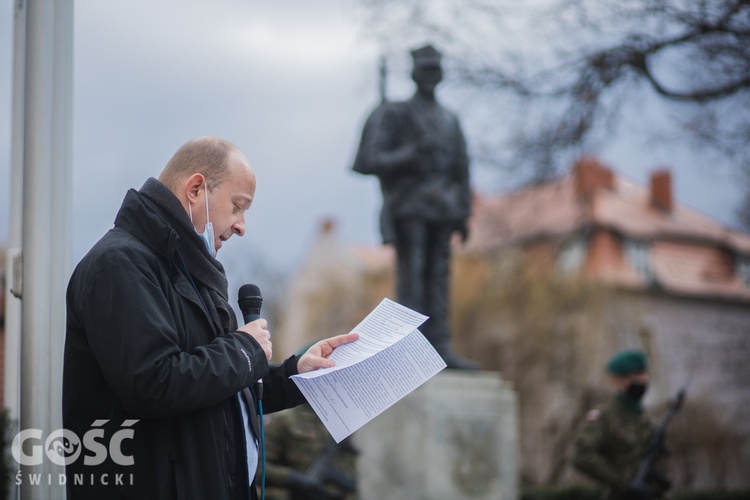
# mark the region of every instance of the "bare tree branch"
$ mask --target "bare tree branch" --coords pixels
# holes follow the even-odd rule
[[[691,142],[730,158],[739,168],[750,163],[750,48],[750,0],[542,0],[521,5],[512,1],[464,0],[459,6],[450,0],[364,0],[384,18],[372,17],[371,29],[395,48],[405,37],[432,37],[452,62],[447,82],[480,93],[489,119],[511,120],[503,147],[495,147],[498,163],[517,172],[523,171],[531,183],[555,175],[569,164],[572,156],[601,145],[614,136],[624,116],[644,98],[660,101],[670,113],[662,113],[661,121],[673,120],[669,131],[691,136]],[[656,124],[647,123],[639,127],[645,135],[657,135]],[[404,23],[392,14],[398,10],[409,13]],[[487,142],[497,143],[496,137],[488,137]]]

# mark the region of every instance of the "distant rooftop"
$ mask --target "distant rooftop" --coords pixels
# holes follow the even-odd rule
[[[467,252],[491,252],[502,248],[534,245],[543,242],[563,243],[575,236],[587,237],[588,253],[585,269],[589,275],[616,284],[640,288],[656,285],[672,293],[750,300],[750,279],[747,274],[750,263],[750,234],[729,228],[720,222],[680,203],[673,199],[670,170],[660,170],[652,173],[649,186],[644,186],[622,176],[590,156],[579,161],[568,174],[558,180],[522,189],[507,195],[494,197],[477,195],[474,200],[470,239],[466,247]],[[633,263],[628,257],[634,247],[641,247],[646,271]]]

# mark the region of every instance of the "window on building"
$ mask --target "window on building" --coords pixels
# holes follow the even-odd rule
[[[745,255],[741,256],[738,256],[736,266],[737,273],[740,278],[746,286],[750,287],[750,256]]]
[[[581,237],[574,237],[565,242],[558,254],[557,263],[558,269],[565,274],[572,274],[578,272],[581,268],[584,262],[586,254],[586,249],[585,240]]]
[[[626,239],[624,243],[624,250],[626,259],[630,265],[640,274],[650,279],[653,275],[650,263],[650,248],[648,242],[643,240],[630,239]]]

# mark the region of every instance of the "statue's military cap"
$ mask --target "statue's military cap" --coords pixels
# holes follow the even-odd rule
[[[411,53],[415,67],[439,67],[441,63],[441,53],[431,45],[428,45],[412,50]]]
[[[645,353],[639,350],[625,350],[618,353],[611,358],[607,364],[607,371],[613,374],[624,376],[633,373],[640,373],[647,370],[647,359]]]

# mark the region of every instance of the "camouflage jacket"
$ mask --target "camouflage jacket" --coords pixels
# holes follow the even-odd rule
[[[291,500],[303,498],[304,494],[296,494],[287,489],[288,478],[292,470],[302,473],[308,473],[315,462],[326,453],[326,448],[332,445],[333,440],[328,431],[309,405],[305,404],[298,407],[273,414],[269,418],[265,428],[266,464],[266,500]],[[338,451],[325,473],[333,472],[339,476],[356,481],[356,451],[346,440],[338,444]],[[357,498],[355,494],[341,489],[329,474],[329,478],[321,478],[332,498],[350,500]]]
[[[616,396],[600,409],[590,410],[577,432],[575,440],[573,462],[577,469],[608,488],[607,499],[617,499],[636,473],[638,466],[646,451],[649,439],[655,427],[650,417],[639,411]]]

